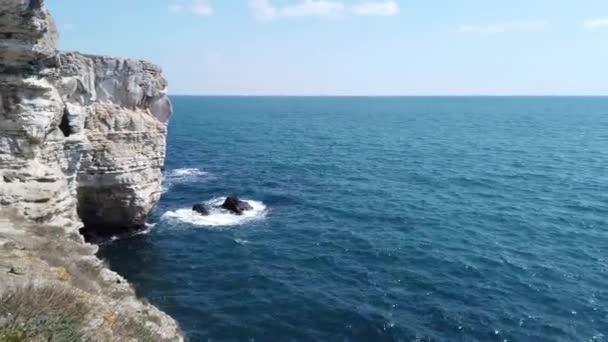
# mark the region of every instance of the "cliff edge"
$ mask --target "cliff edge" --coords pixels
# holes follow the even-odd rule
[[[95,257],[96,247],[86,243],[79,231],[89,240],[142,228],[151,209],[161,196],[161,171],[165,156],[166,126],[172,111],[166,92],[167,84],[157,66],[141,61],[57,51],[58,34],[54,22],[41,0],[0,0],[0,339],[24,335],[24,340],[46,340],[44,322],[51,322],[59,307],[53,300],[65,300],[67,314],[76,302],[81,310],[72,312],[80,321],[75,323],[73,333],[85,339],[100,340],[183,340],[174,320],[152,306],[137,299],[134,292],[124,279],[108,269]],[[15,317],[28,317],[23,312],[11,313],[23,309],[24,305],[13,306],[17,297],[21,302],[41,305],[23,322]]]

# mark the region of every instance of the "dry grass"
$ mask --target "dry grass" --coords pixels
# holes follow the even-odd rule
[[[154,332],[142,322],[130,317],[125,317],[124,315],[120,315],[118,319],[120,321],[113,327],[113,334],[116,336],[120,336],[123,341],[135,340],[136,341],[151,341],[162,341],[156,333]]]
[[[86,301],[81,292],[71,287],[29,286],[0,294],[0,342],[64,342],[97,341],[160,341],[159,335],[141,320],[145,315],[134,317],[116,308],[103,308]],[[91,329],[91,322],[100,318],[103,323],[102,327]]]
[[[39,287],[29,286],[24,288],[10,291],[0,295],[0,341],[20,342],[25,341],[60,341],[73,342],[85,340],[84,325],[91,313],[91,307],[74,291],[68,288],[56,287]]]
[[[0,342],[59,342],[92,341],[96,342],[133,341],[165,341],[161,336],[167,334],[165,323],[154,310],[149,310],[145,302],[136,300],[134,291],[119,278],[106,271],[107,266],[94,257],[94,247],[82,243],[79,236],[68,237],[65,231],[59,227],[34,225],[2,215],[10,212],[0,208],[0,226],[7,225],[6,229],[0,233],[0,271],[15,269],[18,273],[8,273],[6,283],[0,275]]]
[[[39,243],[35,250],[35,255],[51,267],[58,269],[63,269],[65,274],[60,279],[68,282],[75,287],[87,292],[96,293],[107,286],[101,274],[101,272],[108,266],[96,259],[87,258],[88,253],[84,247],[77,243],[68,241],[54,240]],[[65,277],[66,273],[69,277]]]

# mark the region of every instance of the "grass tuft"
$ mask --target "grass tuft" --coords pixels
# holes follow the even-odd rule
[[[162,341],[158,333],[147,324],[148,314],[135,318],[127,312],[117,307],[104,311],[100,308],[85,300],[82,292],[71,287],[63,286],[29,286],[0,293],[0,342],[66,342],[89,341]],[[101,317],[102,324],[101,329],[91,329],[91,322]]]
[[[39,287],[29,286],[0,294],[0,341],[20,342],[25,341],[58,341],[75,342],[84,340],[84,324],[91,309],[89,305],[73,291],[67,288],[55,287]]]
[[[28,334],[27,330],[23,327],[0,327],[0,341],[7,342],[23,342],[27,341]]]

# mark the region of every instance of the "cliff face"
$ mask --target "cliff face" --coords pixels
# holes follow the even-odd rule
[[[56,52],[57,33],[51,17],[36,1],[2,0],[0,31],[0,111],[0,175],[0,199],[3,205],[20,208],[25,216],[40,223],[52,223],[61,219],[75,221],[77,211],[88,232],[109,233],[142,227],[150,210],[160,198],[161,167],[164,161],[166,124],[171,114],[171,104],[166,94],[166,83],[158,67],[142,61]]]
[[[115,302],[110,295],[118,289],[131,299],[123,312],[141,316],[141,310],[151,311],[156,318],[148,323],[165,339],[181,339],[175,322],[151,306],[138,301],[124,280],[104,267],[94,256],[96,248],[85,244],[77,230],[84,228],[85,236],[91,237],[141,228],[145,223],[148,213],[160,197],[161,170],[165,155],[166,124],[171,114],[171,104],[166,94],[166,83],[159,68],[146,62],[57,51],[58,34],[52,19],[40,0],[0,0],[0,268],[5,267],[2,260],[23,272],[9,272],[9,281],[0,281],[0,292],[27,284],[59,283],[77,289],[88,301]],[[101,275],[95,286],[84,288],[65,277],[56,280],[51,271],[54,266],[79,273],[82,263],[98,267]],[[42,246],[52,244],[54,250],[69,249],[70,253],[60,254],[51,262],[45,259]]]
[[[15,208],[27,218],[36,222],[54,222],[72,227],[79,225],[76,213],[75,184],[74,180],[84,139],[66,139],[59,129],[64,108],[62,99],[50,76],[56,57],[57,33],[52,19],[47,12],[39,8],[30,8],[20,0],[0,0],[0,205]]]
[[[160,198],[161,169],[164,162],[166,125],[171,113],[171,104],[166,95],[166,82],[161,76],[161,70],[154,65],[144,62],[106,57],[90,56],[72,53],[58,55],[60,80],[58,88],[66,104],[64,112],[65,135],[82,134],[87,142],[83,148],[77,179],[78,212],[88,232],[99,233],[112,233],[127,229],[137,229],[143,226],[150,210]]]

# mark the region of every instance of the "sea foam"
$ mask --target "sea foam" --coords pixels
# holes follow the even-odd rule
[[[203,171],[197,168],[182,168],[173,170],[169,173],[169,178],[177,178],[192,177],[208,175],[206,171]]]
[[[262,202],[251,200],[246,200],[254,209],[246,211],[241,215],[236,215],[218,207],[225,201],[226,197],[219,197],[204,203],[209,207],[210,215],[206,216],[193,212],[191,208],[178,209],[173,211],[168,211],[162,215],[161,220],[186,223],[198,226],[209,226],[216,227],[242,225],[254,221],[264,219],[268,211],[266,206]]]
[[[165,193],[170,189],[172,185],[179,183],[184,183],[198,179],[208,175],[208,172],[201,170],[197,168],[182,168],[178,169],[175,169],[167,172],[164,176],[162,188],[162,192]]]

